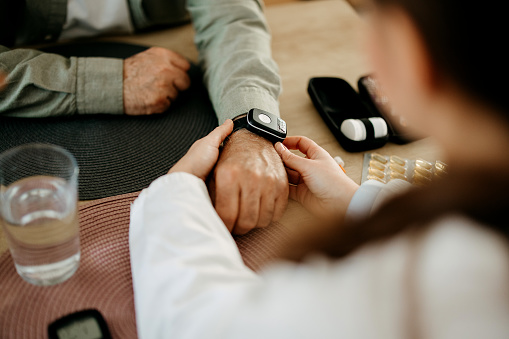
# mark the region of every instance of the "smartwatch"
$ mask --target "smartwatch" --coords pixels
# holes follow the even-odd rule
[[[279,142],[283,142],[287,134],[286,122],[282,119],[271,113],[256,108],[252,108],[249,112],[239,116],[233,120],[234,124],[233,132],[232,133],[240,129],[245,128],[250,131],[265,138],[273,143]]]

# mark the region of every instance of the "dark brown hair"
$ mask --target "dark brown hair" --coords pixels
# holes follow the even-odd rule
[[[312,251],[320,251],[334,257],[341,257],[369,242],[391,237],[405,230],[419,228],[444,215],[457,213],[474,219],[509,238],[509,148],[507,154],[501,154],[500,166],[485,167],[483,163],[475,168],[462,168],[450,163],[447,175],[432,182],[429,186],[413,189],[388,201],[370,216],[362,220],[348,221],[338,227],[327,227],[327,231],[312,236],[308,234],[284,256],[297,260]],[[506,30],[504,4],[497,1],[480,2],[457,0],[372,0],[377,10],[392,8],[401,9],[410,16],[422,36],[434,65],[439,71],[457,84],[464,92],[491,107],[504,118],[509,132],[509,102],[506,95],[509,64],[507,54],[500,45],[505,39],[504,33]]]
[[[481,2],[470,0],[371,0],[375,7],[382,10],[393,7],[401,9],[407,13],[414,23],[421,34],[436,68],[455,82],[465,91],[490,105],[496,107],[503,112],[509,122],[509,104],[507,97],[507,81],[509,74],[508,60],[509,54],[504,46],[506,41],[507,23],[507,14],[504,2],[490,0]]]

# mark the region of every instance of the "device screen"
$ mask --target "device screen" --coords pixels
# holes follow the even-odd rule
[[[59,339],[98,339],[102,338],[102,333],[99,325],[95,319],[91,318],[86,318],[84,319],[76,320],[61,328],[57,330],[57,334]]]

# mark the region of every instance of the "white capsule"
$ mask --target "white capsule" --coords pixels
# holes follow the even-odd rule
[[[345,119],[341,125],[341,131],[345,136],[351,140],[356,141],[362,141],[367,139],[366,127],[362,121],[358,119]],[[384,118],[375,117],[373,118],[368,118],[373,127],[374,131],[374,137],[379,138],[387,136],[388,132],[388,128]]]
[[[362,121],[361,121],[357,119],[347,119],[342,122],[341,127],[341,131],[348,139],[356,141],[361,141],[366,139],[366,129]]]

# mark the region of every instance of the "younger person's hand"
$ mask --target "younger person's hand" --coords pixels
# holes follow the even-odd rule
[[[219,148],[224,139],[233,131],[233,121],[228,119],[222,125],[217,127],[205,137],[196,141],[191,147],[184,157],[177,162],[170,170],[168,173],[179,172],[186,172],[194,175],[205,181],[211,171],[216,163],[219,155]]]
[[[276,150],[285,164],[290,185],[289,197],[299,202],[309,211],[316,216],[330,220],[342,220],[346,213],[347,208],[354,194],[359,186],[345,174],[334,160],[329,153],[308,138],[299,136],[285,138],[284,145],[278,142],[275,146]],[[306,158],[297,155],[289,151],[288,149],[298,150],[305,154]]]

